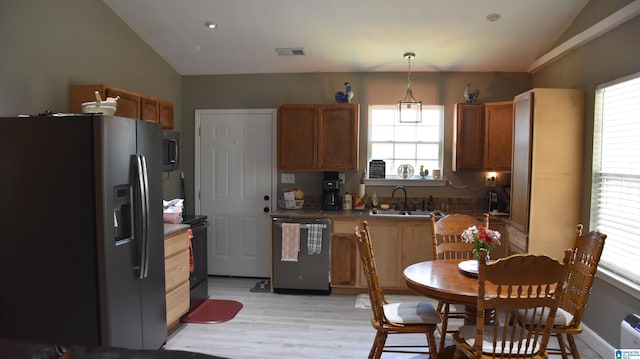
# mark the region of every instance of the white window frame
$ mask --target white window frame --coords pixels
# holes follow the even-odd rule
[[[638,237],[640,230],[640,140],[640,72],[600,85],[596,87],[594,119],[593,156],[590,219],[590,228],[599,230],[607,236],[598,271],[600,277],[640,300],[640,272],[637,268],[640,257],[640,241]]]
[[[403,181],[413,183],[414,185],[435,186],[441,186],[445,184],[446,180],[433,178],[433,169],[439,169],[442,173],[444,146],[444,106],[440,105],[423,105],[423,122],[426,117],[425,111],[439,110],[438,142],[430,141],[409,141],[403,142],[390,140],[386,143],[426,144],[438,144],[437,166],[430,166],[436,168],[429,168],[425,166],[425,170],[429,171],[426,181],[419,176],[420,161],[416,161],[415,156],[413,161],[409,160],[405,161],[414,167],[414,175],[409,179],[402,179],[397,173],[396,168],[390,168],[388,164],[384,179],[379,179],[374,181],[381,182],[387,182],[392,185],[394,181]],[[373,111],[379,109],[395,111],[395,116],[394,126],[402,127],[421,126],[421,124],[407,123],[400,123],[397,114],[397,105],[369,105],[368,110],[368,132],[367,155],[367,171],[371,160],[381,159],[379,158],[372,158]]]

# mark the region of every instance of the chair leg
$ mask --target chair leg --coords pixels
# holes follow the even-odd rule
[[[431,331],[426,333],[428,345],[429,346],[430,358],[433,359],[438,359],[438,350],[436,346],[435,338],[434,333],[435,335],[435,331]]]
[[[388,333],[383,331],[378,330],[376,334],[373,345],[370,352],[369,357],[369,359],[378,359],[381,357],[386,341]]]
[[[463,352],[456,346],[453,357],[453,359],[462,359],[463,355]]]
[[[572,334],[565,334],[567,335],[567,339],[569,343],[571,351],[572,357],[575,359],[580,359],[580,355],[575,342],[574,338]]]
[[[450,306],[448,303],[441,303],[441,301],[438,305],[438,312],[441,313],[441,320],[442,322],[440,328],[440,345],[439,347],[441,351],[445,347],[445,343],[447,332],[448,321]]]
[[[562,358],[564,359],[568,359],[567,346],[567,345],[565,342],[564,337],[562,333],[557,333],[556,336],[561,354]]]

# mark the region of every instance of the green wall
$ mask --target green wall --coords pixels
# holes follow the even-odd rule
[[[360,169],[366,169],[368,104],[394,104],[405,95],[407,84],[407,73],[318,73],[251,75],[188,76],[183,78],[183,110],[182,114],[183,146],[185,176],[187,185],[187,204],[193,196],[193,174],[194,113],[195,109],[276,108],[283,103],[335,103],[334,95],[338,91],[344,91],[344,82],[350,81],[355,95],[352,101],[360,104]],[[484,173],[474,172],[451,173],[451,159],[453,103],[465,101],[463,93],[467,83],[471,83],[471,88],[480,90],[479,102],[486,102],[512,100],[514,96],[531,88],[530,74],[524,73],[483,73],[411,72],[413,95],[427,105],[445,105],[445,145],[443,175],[457,186],[468,185],[464,188],[452,187],[407,188],[410,197],[446,196],[474,197],[478,199],[478,205],[483,207],[487,189],[482,186]],[[296,173],[296,182],[308,194],[320,194],[322,173]],[[354,194],[362,172],[346,174],[346,190]],[[377,188],[377,193],[382,196],[390,194],[392,188]],[[508,182],[508,176],[504,175],[502,179]]]
[[[13,116],[19,114],[37,114],[45,111],[68,112],[68,87],[72,84],[102,83],[172,101],[176,107],[175,111],[179,116],[181,107],[181,76],[161,58],[100,0],[1,0],[0,8],[0,116]],[[165,198],[171,198],[177,194],[177,181],[165,176]],[[181,121],[177,118],[178,128]]]
[[[194,109],[257,108],[275,108],[282,103],[332,103],[336,91],[343,90],[345,81],[351,81],[355,92],[354,102],[361,103],[361,153],[366,154],[367,105],[393,103],[405,95],[407,73],[324,73],[217,76],[192,76],[182,77],[135,34],[101,0],[2,0],[0,6],[0,115],[36,114],[48,109],[57,112],[67,112],[68,85],[83,83],[104,83],[172,101],[175,105],[176,129],[182,131],[183,147],[182,165],[187,181],[187,202],[193,204]],[[426,104],[443,104],[445,108],[445,134],[444,175],[457,185],[479,185],[482,174],[451,172],[452,104],[464,101],[462,93],[467,82],[481,91],[480,102],[510,100],[516,94],[533,87],[581,87],[588,91],[587,103],[584,182],[590,184],[592,122],[594,88],[598,84],[640,71],[640,47],[635,45],[640,28],[640,19],[636,18],[530,75],[526,73],[428,73],[412,72],[412,85],[415,96]],[[627,313],[640,312],[640,301],[597,278],[584,319],[585,324],[615,348],[619,343],[619,322]],[[558,40],[559,44],[625,5],[632,0],[592,0]],[[165,175],[165,199],[179,196],[178,175]],[[588,223],[589,187],[585,186],[582,222]],[[468,188],[449,188],[442,191],[464,195],[482,195]],[[315,182],[317,174],[310,174],[307,183]],[[366,157],[362,156],[361,167],[366,165]],[[347,179],[350,184],[356,179],[355,175]],[[421,57],[428,54],[417,54],[418,65]]]
[[[587,92],[585,123],[585,137],[583,187],[582,224],[589,225],[589,207],[590,203],[594,104],[595,89],[597,85],[640,71],[640,46],[636,46],[640,25],[640,17],[636,17],[598,38],[568,54],[533,74],[533,87],[553,87],[584,88]],[[620,321],[629,313],[640,313],[640,300],[624,292],[607,282],[597,277],[582,322],[616,349],[619,345],[620,335]],[[570,35],[573,28],[583,29],[607,16],[630,1],[595,1],[588,4],[569,30]],[[564,40],[572,37],[564,35]]]

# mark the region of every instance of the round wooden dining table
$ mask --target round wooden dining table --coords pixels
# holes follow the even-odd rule
[[[405,268],[403,272],[403,276],[408,287],[418,293],[442,302],[465,305],[465,324],[475,324],[478,288],[478,279],[471,274],[463,273],[458,266],[461,260],[432,260],[413,264]],[[489,292],[493,289],[491,284],[487,283],[487,291]]]

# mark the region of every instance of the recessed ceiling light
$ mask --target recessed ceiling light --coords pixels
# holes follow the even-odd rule
[[[493,13],[486,16],[487,21],[492,22],[498,21],[501,17],[501,15],[497,13]]]
[[[218,25],[215,23],[210,21],[206,21],[208,22],[205,22],[205,26],[210,29],[214,29],[217,28]]]

